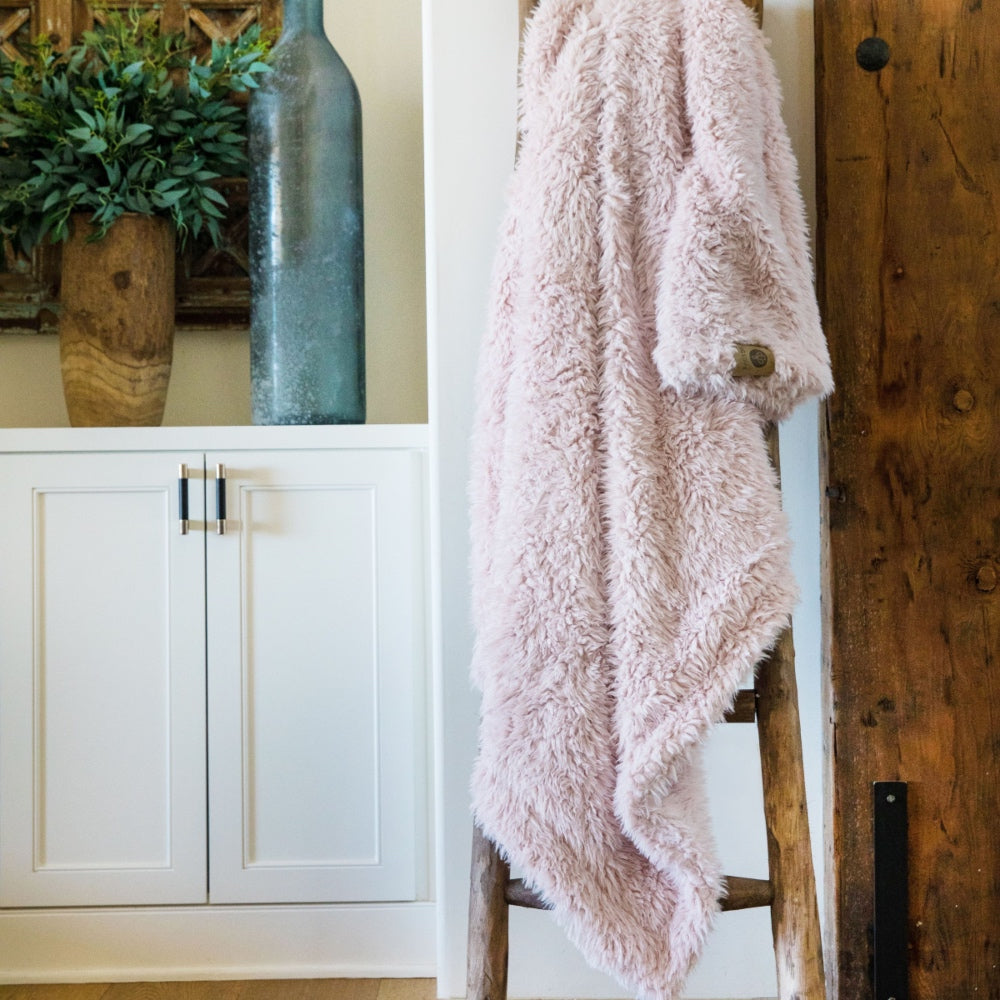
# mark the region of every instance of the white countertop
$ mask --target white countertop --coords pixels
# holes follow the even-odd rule
[[[349,449],[422,449],[427,447],[429,436],[427,424],[367,424],[363,425],[227,426],[195,426],[80,428],[0,428],[0,453],[39,452],[197,450],[344,448]]]

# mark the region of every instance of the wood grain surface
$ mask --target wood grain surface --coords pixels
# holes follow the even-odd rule
[[[827,1000],[824,964],[808,818],[792,630],[785,628],[766,660],[759,666],[756,687],[758,697],[757,714],[770,883],[772,888],[771,919],[778,990],[780,1000]]]
[[[71,426],[158,426],[162,420],[172,366],[174,331],[175,236],[167,218],[129,213],[119,218],[103,239],[88,243],[94,230],[81,212],[71,217],[69,238],[63,246],[62,291],[63,306],[59,322],[60,358],[65,397]]]
[[[830,841],[827,890],[834,995],[847,1000],[871,996],[872,930],[872,781],[908,781],[910,806],[908,959],[912,1000],[1000,998],[1000,679],[995,658],[1000,645],[1000,453],[997,424],[1000,407],[1000,225],[996,200],[1000,187],[1000,8],[974,0],[816,0],[819,292],[838,387],[826,411],[825,613],[828,645],[826,675],[831,792],[828,798]]]
[[[310,979],[119,983],[0,985],[0,1000],[434,1000],[436,993],[435,979]]]

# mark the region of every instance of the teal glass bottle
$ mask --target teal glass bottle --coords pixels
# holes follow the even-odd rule
[[[352,76],[323,31],[322,0],[285,0],[283,32],[272,51],[271,70],[252,94],[248,107],[251,397],[254,424],[310,424],[363,423],[365,419],[364,266],[360,98]]]

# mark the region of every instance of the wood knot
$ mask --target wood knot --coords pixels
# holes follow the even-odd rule
[[[975,400],[971,392],[965,389],[961,389],[954,393],[952,401],[954,408],[960,412],[968,412],[975,406]]]
[[[997,586],[998,578],[996,569],[991,563],[985,563],[977,570],[975,578],[976,587],[980,592],[987,593],[992,592]]]

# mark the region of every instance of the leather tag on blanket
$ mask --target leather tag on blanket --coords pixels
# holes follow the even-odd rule
[[[760,345],[742,344],[734,344],[734,365],[730,372],[732,376],[737,378],[748,377],[759,377],[771,375],[775,369],[775,360],[773,352],[768,348]]]

